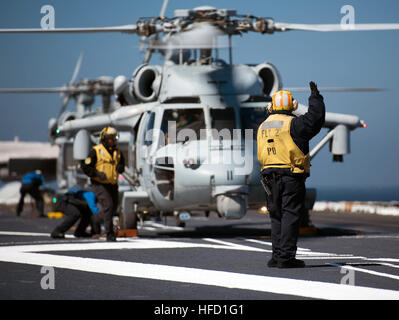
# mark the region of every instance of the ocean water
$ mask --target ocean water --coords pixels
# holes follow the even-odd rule
[[[317,201],[377,201],[382,202],[399,201],[399,186],[397,187],[345,187],[341,188],[335,187],[315,187],[317,191]]]

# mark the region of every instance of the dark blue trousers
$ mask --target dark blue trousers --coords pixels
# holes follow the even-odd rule
[[[304,203],[306,190],[305,185],[305,179],[301,176],[296,177],[289,175],[280,175],[268,174],[267,179],[272,195],[267,197],[267,206],[270,214],[271,224],[271,230],[273,257],[276,261],[283,262],[295,258],[300,225],[302,217],[305,213]]]

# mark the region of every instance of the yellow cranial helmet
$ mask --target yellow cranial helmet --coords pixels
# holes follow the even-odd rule
[[[110,126],[106,126],[108,127],[103,128],[100,134],[100,139],[101,141],[105,141],[106,139],[111,138],[115,140],[115,142],[118,138],[118,133],[116,129]]]
[[[293,111],[297,109],[298,105],[298,104],[297,100],[293,98],[291,93],[289,91],[283,90],[279,90],[281,91],[278,91],[272,95],[272,103],[269,103],[268,108],[269,111]]]

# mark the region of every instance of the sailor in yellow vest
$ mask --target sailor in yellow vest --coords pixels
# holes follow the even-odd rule
[[[301,218],[305,211],[304,205],[305,195],[305,180],[310,174],[309,141],[318,134],[325,121],[325,105],[315,83],[310,81],[311,94],[309,98],[309,108],[307,113],[297,117],[291,113],[298,108],[298,102],[294,99],[289,91],[279,91],[272,95],[272,103],[268,104],[269,117],[259,126],[257,135],[258,159],[261,165],[261,178],[267,194],[267,204],[271,219],[272,257],[268,262],[268,267],[290,268],[295,267],[305,267],[305,262],[295,259]]]
[[[92,188],[100,204],[101,209],[100,213],[92,216],[93,234],[100,234],[101,230],[100,228],[101,222],[104,222],[105,232],[107,237],[107,241],[116,241],[116,236],[113,230],[113,217],[116,213],[118,205],[118,175],[124,172],[125,161],[122,153],[116,148],[118,134],[116,129],[112,127],[105,127],[100,134],[100,144],[93,147],[90,151],[89,155],[81,164],[82,171],[91,178]]]

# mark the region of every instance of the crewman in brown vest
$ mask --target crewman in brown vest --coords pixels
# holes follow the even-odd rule
[[[82,171],[91,178],[93,192],[95,193],[100,205],[101,210],[100,213],[92,216],[93,222],[93,234],[100,234],[101,230],[100,227],[102,221],[104,224],[107,241],[116,241],[116,236],[113,230],[113,217],[116,213],[118,205],[118,175],[124,172],[125,161],[123,155],[116,146],[118,134],[116,129],[112,127],[105,127],[100,134],[100,144],[93,147],[90,151],[89,155],[81,164]]]

